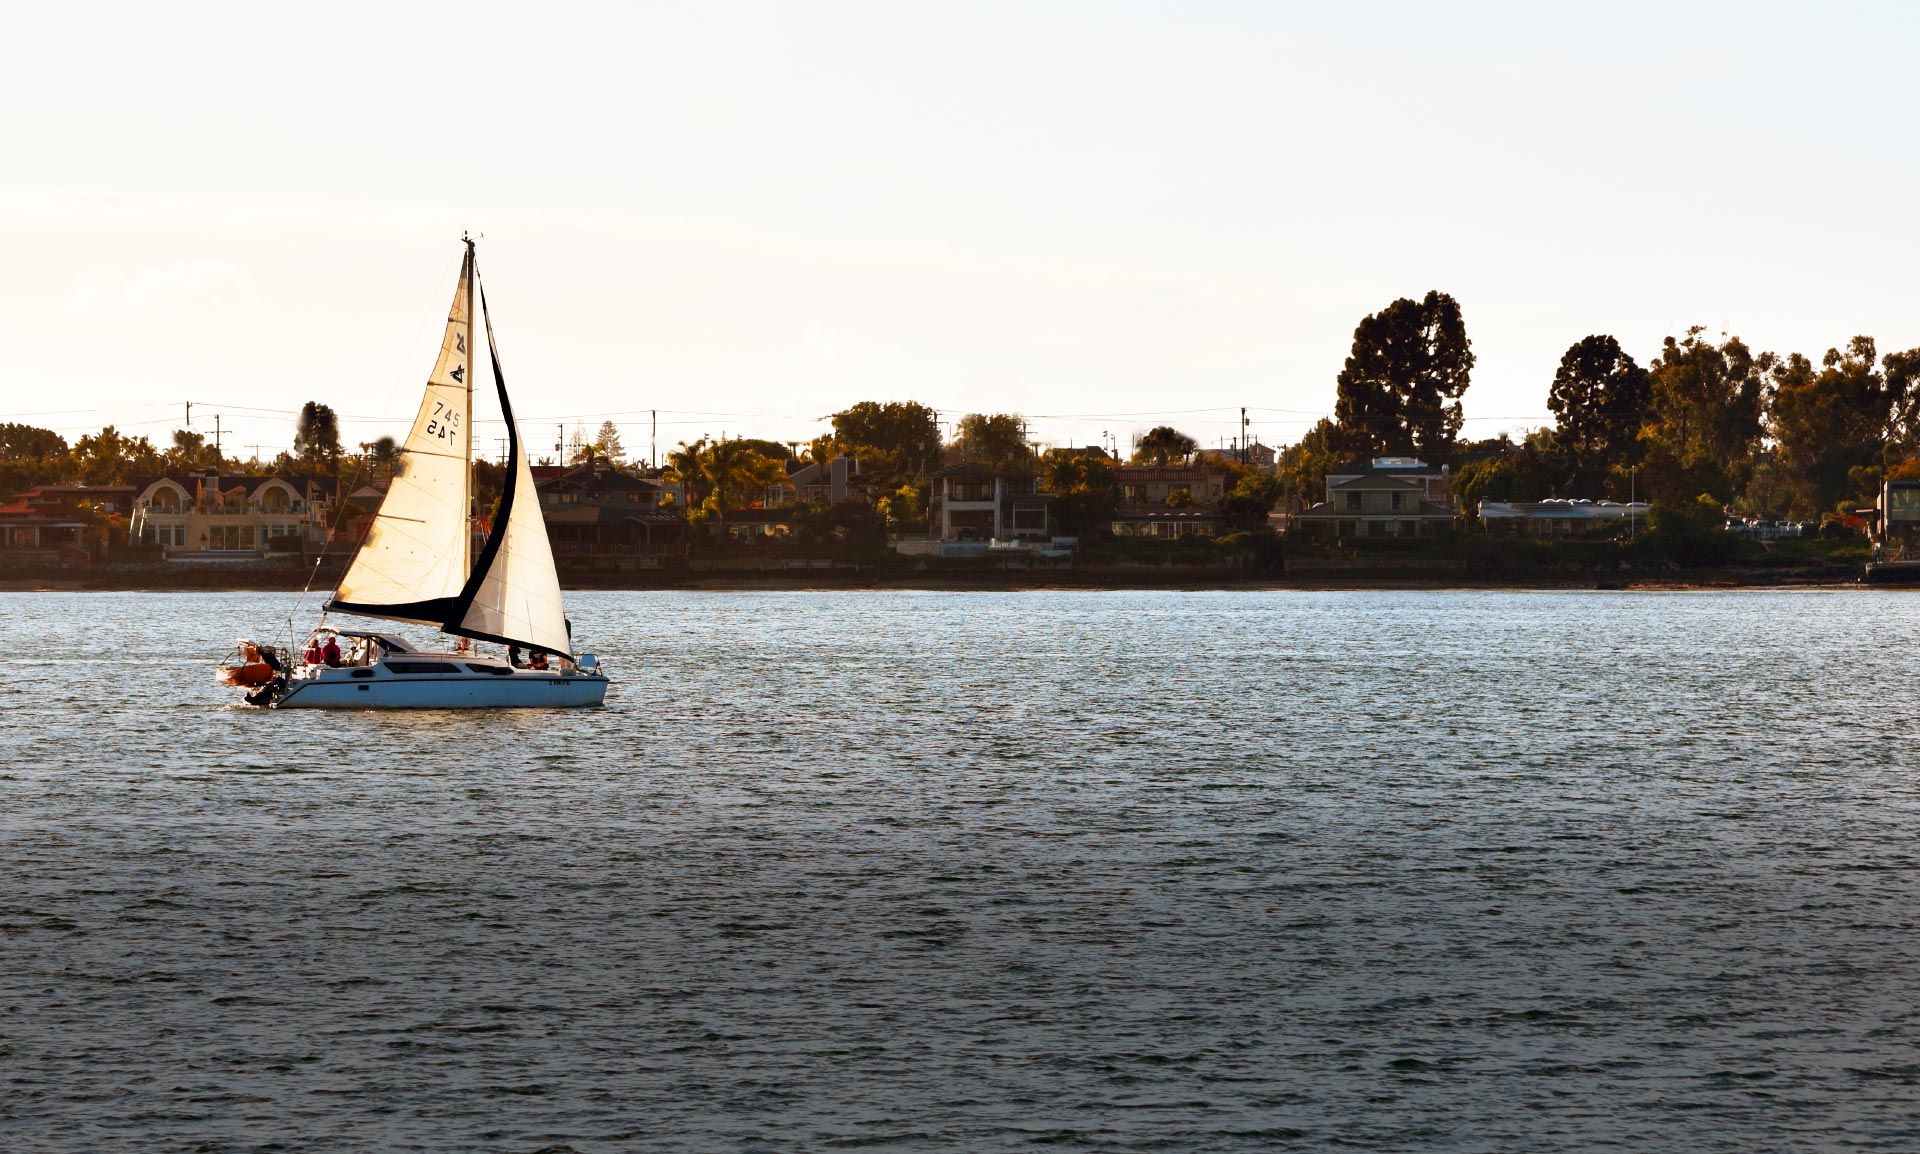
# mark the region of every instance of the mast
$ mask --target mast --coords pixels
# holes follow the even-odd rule
[[[472,567],[472,529],[477,510],[477,490],[473,460],[474,389],[473,384],[475,357],[472,318],[477,301],[473,290],[477,276],[474,240],[463,231],[463,239],[466,249],[467,286],[469,303],[465,327],[465,344],[468,351],[465,379],[466,404],[465,411],[465,440],[466,514],[462,536],[462,574],[470,574]]]

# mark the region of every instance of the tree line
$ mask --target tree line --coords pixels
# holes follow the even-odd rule
[[[1871,503],[1883,479],[1920,477],[1920,349],[1880,354],[1872,337],[1860,336],[1814,360],[1802,354],[1756,353],[1737,336],[1710,337],[1699,325],[1664,340],[1657,355],[1643,367],[1613,335],[1591,334],[1568,347],[1546,388],[1547,406],[1556,421],[1515,441],[1507,435],[1477,440],[1462,437],[1461,399],[1470,383],[1474,357],[1457,300],[1436,290],[1417,301],[1403,297],[1361,321],[1337,383],[1336,410],[1281,454],[1281,475],[1308,504],[1317,498],[1325,472],[1351,458],[1403,454],[1454,467],[1454,497],[1469,510],[1480,500],[1637,497],[1682,507],[1704,496],[1740,512],[1810,519]]]
[[[0,423],[0,497],[43,484],[69,483],[120,485],[168,472],[186,472],[214,468],[243,475],[340,474],[343,468],[370,470],[388,465],[399,451],[394,438],[384,437],[359,445],[357,453],[347,453],[341,444],[338,418],[331,406],[308,401],[297,416],[293,449],[269,457],[240,459],[209,442],[204,432],[188,428],[174,429],[169,444],[155,445],[148,436],[126,434],[111,424],[71,442],[55,431],[17,423]]]
[[[943,439],[938,410],[915,401],[863,401],[832,415],[832,430],[804,445],[749,439],[685,442],[665,457],[666,475],[684,485],[692,516],[724,524],[728,511],[739,509],[806,462],[826,465],[842,454],[858,462],[859,484],[875,497],[869,506],[877,529],[896,532],[924,531],[933,474],[946,464],[971,461],[1003,474],[1033,476],[1041,488],[1057,496],[1056,517],[1063,533],[1081,535],[1104,532],[1122,494],[1115,461],[1098,447],[1036,449],[1023,416],[1007,413],[968,413],[955,422],[953,438]],[[1229,461],[1212,466],[1229,473],[1232,482],[1220,512],[1232,523],[1259,526],[1282,495],[1277,478]],[[1132,462],[1165,466],[1190,463],[1199,447],[1193,437],[1163,425],[1140,437]],[[850,510],[839,511],[843,531],[860,519]],[[825,515],[817,511],[799,513],[800,518]]]
[[[1737,336],[1709,337],[1701,326],[1667,339],[1644,367],[1610,334],[1584,336],[1568,348],[1544,390],[1555,424],[1514,438],[1464,438],[1462,403],[1476,362],[1458,301],[1435,290],[1418,300],[1402,298],[1361,320],[1336,383],[1336,409],[1280,454],[1279,478],[1306,504],[1317,498],[1325,472],[1355,457],[1407,455],[1454,468],[1454,497],[1469,510],[1480,500],[1640,497],[1682,506],[1702,497],[1745,512],[1811,518],[1870,502],[1883,479],[1920,477],[1920,348],[1882,355],[1871,337],[1859,336],[1819,357],[1753,351]],[[914,401],[863,401],[833,415],[831,431],[804,445],[745,438],[682,443],[662,464],[689,489],[691,512],[723,519],[802,461],[854,456],[884,522],[901,530],[924,522],[928,476],[948,459],[974,460],[1000,470],[1040,473],[1070,519],[1096,526],[1117,495],[1110,463],[1095,449],[1068,449],[1037,453],[1018,414],[968,413],[945,440],[937,411]],[[56,431],[0,423],[0,493],[51,482],[118,484],[159,473],[213,467],[258,474],[303,472],[373,478],[398,452],[392,437],[345,449],[333,409],[308,401],[296,421],[294,448],[265,460],[225,457],[198,430],[177,429],[164,447],[109,426],[70,443]],[[1163,425],[1138,439],[1134,462],[1165,465],[1190,461],[1197,448],[1192,437]],[[592,440],[577,432],[568,459],[619,461],[623,454],[617,427],[607,421]],[[1266,500],[1269,486],[1235,467],[1234,491],[1249,502]]]

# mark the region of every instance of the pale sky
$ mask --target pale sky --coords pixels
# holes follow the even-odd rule
[[[1912,147],[1920,5],[1852,4],[706,3],[672,4],[7,4],[0,59],[0,416],[80,434],[108,421],[164,444],[189,399],[199,428],[220,412],[229,450],[285,448],[302,401],[332,403],[351,442],[406,430],[452,293],[462,228],[475,230],[508,378],[536,450],[559,422],[614,420],[644,453],[647,409],[659,409],[661,450],[705,432],[808,439],[826,414],[859,400],[919,399],[947,413],[1022,411],[1042,440],[1083,443],[1171,422],[1210,445],[1234,433],[1244,404],[1262,441],[1286,444],[1333,404],[1335,379],[1361,316],[1436,287],[1459,298],[1478,361],[1466,402],[1470,436],[1546,423],[1545,394],[1561,352],[1588,333],[1613,333],[1643,363],[1691,323],[1810,356],[1866,332],[1886,350],[1920,345],[1920,154]]]

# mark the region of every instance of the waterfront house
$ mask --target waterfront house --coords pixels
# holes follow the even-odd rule
[[[323,548],[331,532],[335,478],[289,475],[264,477],[220,474],[216,468],[187,473],[171,473],[145,482],[134,499],[127,535],[131,543],[162,546],[164,558],[173,561],[252,560],[269,553]]]
[[[557,561],[572,560],[610,559],[684,550],[688,534],[684,510],[666,500],[662,485],[600,461],[568,468],[547,467],[537,470],[536,483],[542,513]]]
[[[786,479],[785,485],[770,486],[766,503],[770,508],[791,501],[821,505],[834,505],[851,498],[870,499],[868,488],[863,482],[858,459],[841,453],[825,463],[810,461],[793,470]]]
[[[779,506],[767,506],[725,511],[721,521],[728,539],[739,541],[756,541],[775,538],[785,538],[791,534],[790,509]]]
[[[1305,531],[1342,538],[1365,537],[1376,538],[1430,536],[1451,528],[1455,519],[1450,492],[1450,469],[1446,466],[1434,467],[1411,457],[1383,457],[1349,463],[1325,474],[1325,499],[1304,512],[1292,515],[1288,525]]]
[[[929,524],[939,541],[1048,541],[1054,532],[1053,495],[1039,492],[1034,474],[1015,471],[999,471],[981,464],[962,462],[939,470],[932,475],[932,494],[929,506]]]
[[[1476,512],[1487,534],[1536,537],[1611,536],[1624,527],[1645,521],[1650,508],[1645,502],[1623,503],[1608,501],[1550,499],[1538,502],[1480,502]]]
[[[1920,562],[1920,480],[1888,480],[1883,483],[1875,506],[1870,512],[1870,534],[1875,562]]]
[[[132,486],[92,486],[75,484],[38,486],[0,505],[0,565],[86,566],[104,553],[109,521],[128,513],[136,489]]]
[[[1222,469],[1203,464],[1190,466],[1127,465],[1115,468],[1116,504],[1109,529],[1116,536],[1172,539],[1189,536],[1211,537],[1220,534],[1224,523],[1217,507],[1226,495],[1228,474]]]

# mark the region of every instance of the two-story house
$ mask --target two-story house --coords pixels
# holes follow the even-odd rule
[[[72,567],[88,565],[104,551],[107,519],[128,513],[135,490],[134,486],[92,486],[76,484],[39,486],[18,495],[11,501],[0,505],[0,564],[48,564]]]
[[[1226,495],[1228,474],[1223,470],[1203,464],[1186,466],[1124,465],[1114,469],[1117,500],[1110,531],[1118,537],[1176,538],[1190,536],[1212,537],[1220,534],[1223,522],[1217,508]]]
[[[1455,516],[1450,497],[1450,469],[1446,466],[1433,467],[1411,457],[1384,457],[1349,463],[1325,474],[1325,500],[1291,519],[1293,525],[1305,530],[1338,537],[1407,537],[1432,535],[1452,526]]]
[[[1053,511],[1054,495],[1039,492],[1033,474],[997,471],[982,464],[959,463],[934,472],[929,507],[929,525],[940,541],[1049,541],[1056,527]]]
[[[687,536],[685,511],[675,503],[662,507],[664,495],[661,485],[600,461],[567,469],[544,468],[545,477],[535,477],[542,513],[557,560],[640,555],[684,547]]]
[[[825,463],[809,461],[789,473],[784,486],[769,486],[766,503],[770,508],[789,501],[824,505],[833,505],[852,498],[868,499],[868,487],[863,483],[858,459],[840,453]]]
[[[127,535],[130,542],[162,545],[167,560],[241,560],[258,557],[270,551],[322,548],[328,539],[336,480],[327,477],[221,475],[216,469],[170,474],[145,482],[134,499]]]

